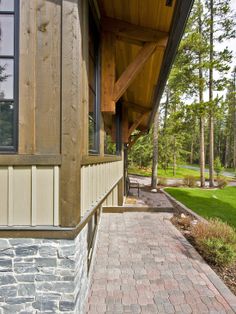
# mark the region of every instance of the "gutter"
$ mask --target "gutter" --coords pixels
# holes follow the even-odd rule
[[[176,0],[176,5],[173,19],[170,31],[170,35],[167,46],[165,52],[162,65],[156,87],[154,91],[153,103],[152,105],[153,109],[148,122],[148,128],[150,129],[152,122],[153,124],[154,117],[158,109],[165,86],[171,69],[181,40],[189,17],[194,1],[195,0]]]

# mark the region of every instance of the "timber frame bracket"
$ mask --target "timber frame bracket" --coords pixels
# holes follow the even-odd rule
[[[104,113],[115,114],[115,104],[122,96],[140,72],[145,64],[155,51],[157,47],[165,47],[168,39],[168,33],[155,30],[149,28],[143,27],[112,18],[104,17],[103,16],[101,25],[102,25],[102,73],[101,96],[101,111]],[[142,45],[142,47],[135,58],[127,67],[117,80],[116,77],[116,62],[115,58],[116,50],[116,43],[117,37],[125,40],[130,39],[132,43],[135,42]]]

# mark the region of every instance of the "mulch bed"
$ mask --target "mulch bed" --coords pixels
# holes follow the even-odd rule
[[[236,294],[236,263],[230,266],[224,267],[219,267],[213,264],[208,261],[206,261],[210,266],[218,275],[224,282],[232,292],[235,296]],[[195,248],[199,253],[202,257],[201,251],[198,248],[193,238],[190,234],[190,229],[182,224],[179,215],[174,215],[171,220],[171,221],[177,228],[185,237]],[[189,216],[192,220],[193,220],[193,218]]]

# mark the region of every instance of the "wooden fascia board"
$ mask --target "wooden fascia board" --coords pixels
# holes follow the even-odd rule
[[[144,45],[141,49],[136,57],[128,66],[121,75],[114,85],[112,101],[117,102],[140,72],[147,61],[154,52],[157,46],[157,43],[150,42],[145,44]]]
[[[128,38],[128,39],[140,42],[155,42],[159,41],[159,44],[162,44],[162,39],[164,45],[166,44],[166,40],[168,37],[168,33],[150,28],[145,27],[127,22],[118,19],[107,17],[103,17],[102,20],[101,25],[103,30],[106,31],[112,32],[120,38]]]

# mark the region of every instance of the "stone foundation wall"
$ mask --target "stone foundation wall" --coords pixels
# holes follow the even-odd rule
[[[83,308],[88,288],[89,282],[87,271],[87,228],[85,227],[75,240],[20,239],[0,239],[0,314],[17,313],[25,314],[32,313],[74,313],[83,314]]]

